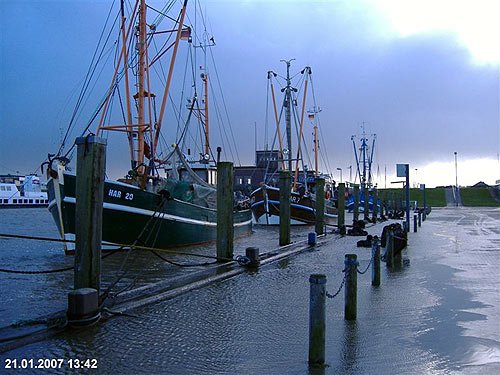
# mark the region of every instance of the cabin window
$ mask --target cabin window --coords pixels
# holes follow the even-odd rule
[[[3,199],[3,203],[6,204],[8,204],[8,199]]]
[[[39,204],[40,203],[38,199],[36,199],[35,202],[37,204]]]
[[[28,201],[29,200],[25,199],[23,201],[24,204],[28,203]]]
[[[247,184],[250,185],[251,185],[251,178],[247,178]]]
[[[5,186],[1,186],[0,189],[1,191],[5,191]]]
[[[242,185],[243,183],[243,178],[240,177],[238,180],[238,184]]]
[[[29,203],[32,204],[33,203],[33,199],[29,199]]]
[[[17,199],[13,199],[13,203],[16,204],[17,204]]]
[[[10,186],[8,186],[6,187],[7,191],[11,191],[12,189],[12,187]]]

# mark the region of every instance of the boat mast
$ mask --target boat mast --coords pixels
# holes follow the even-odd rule
[[[128,67],[127,42],[127,38],[125,30],[125,22],[126,20],[124,12],[124,0],[121,0],[121,24],[122,46],[123,63],[125,84],[126,96],[127,120],[127,136],[129,143],[130,157],[131,163],[131,167],[134,168],[133,161],[134,157],[133,152],[133,137],[132,133],[133,129],[132,124],[132,112],[131,108],[130,91],[128,72]]]
[[[302,108],[301,113],[298,144],[296,163],[295,173],[295,177],[293,185],[293,191],[295,191],[298,180],[299,165],[299,161],[301,158],[301,148],[303,131],[303,127],[305,111],[308,83],[309,74],[311,73],[311,68],[307,66],[300,72],[305,75],[305,86],[304,90]],[[307,179],[305,181],[307,184]]]
[[[186,14],[187,0],[184,0],[183,6],[180,15],[177,28],[175,41],[173,45],[173,49],[166,83],[162,100],[161,107],[158,119],[153,143],[152,144],[153,148],[152,150],[152,155],[156,155],[157,144],[159,139],[162,123],[163,118],[167,101],[168,95],[173,73],[174,65],[177,53],[179,42],[181,38],[185,14]]]
[[[144,188],[146,181],[146,175],[147,175],[144,163],[144,146],[145,140],[144,135],[145,115],[144,105],[145,93],[144,86],[146,63],[145,59],[147,46],[146,43],[146,9],[145,0],[141,0],[139,8],[138,42],[137,46],[138,50],[138,70],[137,74],[138,84],[137,100],[138,122],[137,137],[136,164],[137,172],[140,177],[141,187]]]
[[[269,82],[270,82],[272,98],[275,117],[276,126],[277,130],[277,135],[279,143],[280,153],[281,156],[282,170],[285,170],[285,163],[283,149],[282,141],[279,124],[279,119],[275,97],[274,87],[272,79],[273,75],[275,77],[278,75],[272,71],[268,71],[268,73],[267,77]]]
[[[319,146],[317,133],[318,127],[316,121],[314,124],[314,144],[315,162],[315,176],[317,177],[319,172],[318,161],[318,152]]]
[[[286,86],[282,91],[285,91],[284,105],[285,109],[285,117],[286,129],[287,143],[288,167],[288,171],[291,172],[292,170],[292,145],[291,116],[292,96],[292,92],[293,88],[291,87],[290,68],[291,62],[296,59],[289,60],[281,60],[281,62],[285,62],[287,67]]]
[[[355,138],[358,136],[352,136],[351,139],[353,143],[355,158],[356,159],[357,173],[360,177],[361,191],[364,191],[365,188],[369,188],[372,184],[372,175],[371,170],[374,152],[375,144],[376,134],[372,134],[368,135],[365,130],[365,124],[363,121],[362,126],[362,134],[358,137],[360,137],[359,158],[358,155],[358,150],[356,146],[356,142]],[[373,138],[371,146],[370,154],[368,154],[369,150],[368,139],[369,136]]]
[[[366,149],[367,145],[366,141],[367,141],[366,137],[365,128],[365,124],[363,121],[362,126],[363,131],[362,136],[362,143],[361,147],[362,155],[363,170],[361,182],[361,192],[362,190],[363,192],[366,187]]]
[[[210,153],[209,136],[209,118],[208,95],[208,73],[205,72],[201,74],[202,81],[204,82],[204,114],[205,124],[204,128],[205,134],[205,152],[204,157],[206,161],[208,161]]]

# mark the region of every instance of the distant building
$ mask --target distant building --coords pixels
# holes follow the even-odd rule
[[[469,187],[474,188],[486,188],[484,187],[488,188],[489,186],[489,185],[482,181],[481,181]]]
[[[277,185],[279,180],[280,160],[280,150],[262,150],[256,151],[255,160],[255,165],[251,166],[236,166],[234,169],[234,189],[242,191],[244,193],[248,194],[259,187],[261,183],[265,182],[271,185]]]

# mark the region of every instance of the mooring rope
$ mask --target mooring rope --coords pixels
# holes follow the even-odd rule
[[[0,272],[4,273],[19,274],[46,274],[62,272],[68,271],[74,269],[74,265],[70,267],[62,268],[50,270],[32,271],[24,271],[18,270],[6,269],[0,268]]]
[[[190,267],[205,266],[215,264],[217,263],[217,261],[213,262],[195,263],[191,264],[185,263],[179,263],[165,258],[152,249],[151,252],[151,253],[155,255],[155,256],[168,263],[179,267]]]

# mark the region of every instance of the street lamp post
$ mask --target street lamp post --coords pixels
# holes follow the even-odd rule
[[[418,188],[418,178],[417,176],[418,168],[415,168],[415,176],[414,187],[417,188]]]
[[[458,181],[457,164],[457,153],[455,150],[454,154],[455,160],[455,175],[456,179],[455,190],[455,201],[457,207],[459,203],[458,200]]]
[[[340,183],[342,183],[342,168],[335,168],[340,171]]]

